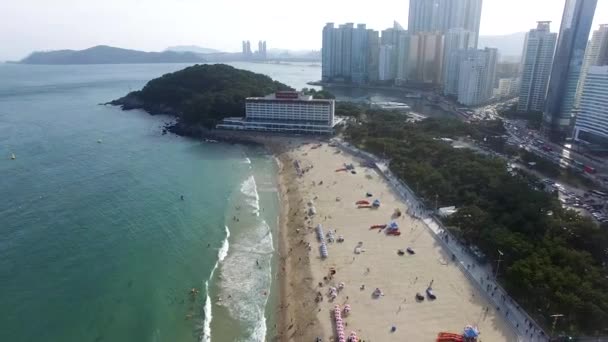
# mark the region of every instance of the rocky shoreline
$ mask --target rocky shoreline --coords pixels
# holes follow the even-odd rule
[[[162,134],[172,133],[177,135],[197,139],[201,139],[235,144],[252,145],[259,145],[259,143],[252,139],[252,135],[247,133],[226,131],[207,128],[199,124],[194,125],[185,123],[179,120],[179,113],[170,107],[160,106],[148,106],[135,95],[131,93],[126,96],[103,104],[104,105],[119,106],[123,111],[138,110],[142,110],[151,115],[167,115],[175,117],[175,121],[166,123],[162,127]]]

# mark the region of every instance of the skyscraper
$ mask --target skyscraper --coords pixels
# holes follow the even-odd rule
[[[259,41],[258,44],[257,58],[263,60],[265,60],[267,56],[266,51],[266,42],[264,41]]]
[[[358,24],[356,28],[352,32],[352,47],[351,78],[353,83],[362,84],[367,82],[368,76],[367,70],[368,64],[368,32],[365,24]]]
[[[473,47],[476,48],[478,39],[482,5],[482,0],[410,0],[409,10],[408,31],[411,35],[420,32],[438,32],[445,33],[452,28],[461,28],[474,33],[473,38]]]
[[[353,50],[352,49],[352,40],[353,36],[354,24],[352,23],[346,23],[339,26],[341,33],[341,51],[342,55],[341,68],[342,66],[341,76],[346,80],[350,81],[351,77],[352,57]]]
[[[586,77],[590,67],[595,66],[608,65],[608,24],[600,25],[599,29],[593,32],[592,38],[586,49],[578,87],[575,102],[575,106],[578,107],[582,93]]]
[[[449,52],[445,59],[448,65],[444,65],[445,70],[443,83],[444,87],[444,94],[449,95],[458,96],[459,90],[460,71],[463,61],[473,55],[477,53],[477,49],[460,49],[458,50]]]
[[[323,30],[322,55],[322,79],[327,82],[332,81],[350,81],[352,73],[352,50],[354,25],[351,23],[345,24],[335,28],[333,23],[327,23]]]
[[[460,68],[459,86],[458,93],[458,102],[465,105],[472,106],[476,106],[485,103],[493,96],[493,92],[496,73],[496,66],[498,58],[498,53],[497,49],[489,48],[482,50],[473,50],[465,51],[466,55],[462,61]]]
[[[521,112],[536,111],[542,111],[544,107],[546,93],[553,59],[553,55],[557,38],[557,33],[550,33],[550,21],[539,21],[536,29],[530,30],[526,35],[522,57],[522,72],[519,96],[519,100],[517,110]]]
[[[251,44],[250,41],[243,41],[242,44],[242,54],[243,58],[247,59],[251,59],[253,55],[251,48]]]
[[[572,112],[575,101],[576,92],[580,76],[586,46],[596,6],[598,0],[566,0],[555,54],[549,82],[543,117],[542,131],[553,139],[564,138],[568,133],[571,122]]]
[[[386,29],[381,32],[381,45],[392,45],[396,46],[398,43],[398,41],[400,34],[406,31],[397,21],[393,21],[393,27],[389,28]]]
[[[451,22],[448,28],[448,30],[452,28],[463,28],[468,31],[473,32],[471,45],[472,48],[477,48],[481,18],[482,6],[482,0],[461,0],[457,1],[450,1],[453,7],[452,9],[453,13]]]
[[[409,36],[409,56],[407,66],[408,81],[418,83],[422,83],[440,85],[442,77],[444,38],[441,33],[432,33],[421,32]]]
[[[395,72],[394,69],[394,53],[395,47],[392,45],[381,45],[379,53],[379,81],[386,81],[393,80]]]
[[[352,23],[343,24],[336,28],[333,23],[327,23],[323,29],[322,38],[322,79],[326,82],[351,82],[359,84],[366,83],[370,80],[377,80],[378,64],[378,48],[379,40],[377,31],[368,30],[365,24],[358,24],[356,28]],[[376,71],[370,71],[370,64]]]
[[[404,50],[403,46],[398,45],[404,41],[400,39],[407,35],[407,31],[403,29],[403,28],[398,22],[394,21],[393,26],[382,31],[381,32],[380,46],[392,46],[390,60],[393,65],[385,69],[391,71],[391,75],[384,75],[384,80],[395,80],[397,77],[400,62],[403,65],[401,57],[406,57],[402,55],[400,57],[400,53],[404,53],[407,49]]]
[[[408,66],[409,60],[409,49],[410,39],[408,31],[401,31],[398,37],[397,46],[397,58],[396,62],[397,66],[395,83],[398,85],[406,83],[407,79]]]
[[[343,33],[341,27],[334,30],[332,42],[332,51],[334,52],[332,56],[332,68],[333,70],[332,79],[334,78],[343,79],[342,72],[343,71],[344,53],[342,49],[342,45]]]
[[[601,145],[604,149],[608,147],[608,65],[602,66],[590,66],[582,91],[579,112],[576,118],[576,123],[574,129],[574,139],[596,145]]]
[[[475,41],[473,32],[460,28],[451,28],[445,35],[445,40],[443,64],[443,75],[444,95],[456,95],[458,91],[458,84],[459,70],[462,54],[460,51],[475,48]]]
[[[323,29],[322,38],[322,81],[330,81],[335,74],[335,68],[336,66],[334,61],[335,59],[334,57],[336,53],[334,41],[335,41],[335,32],[334,23],[327,23]]]
[[[379,32],[374,30],[368,29],[368,64],[367,68],[368,76],[368,81],[372,83],[378,81],[379,77],[379,61],[380,41]]]

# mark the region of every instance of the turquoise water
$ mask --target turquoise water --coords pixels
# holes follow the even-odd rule
[[[272,289],[274,285],[271,278],[276,242],[271,233],[276,230],[278,210],[274,161],[263,149],[235,145],[209,144],[161,133],[161,127],[169,118],[97,105],[141,87],[151,79],[187,65],[30,66],[0,64],[0,308],[0,341],[208,341],[260,341],[273,333]],[[240,67],[267,73],[281,81],[298,88],[304,87],[306,81],[317,79],[321,69],[303,65],[277,66],[241,63]],[[189,294],[193,287],[200,291],[196,297]],[[16,160],[8,158],[14,152]]]

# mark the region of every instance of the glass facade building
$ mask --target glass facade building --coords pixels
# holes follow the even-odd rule
[[[588,39],[596,6],[598,0],[566,0],[564,11],[563,15],[549,83],[543,116],[543,123],[542,128],[543,132],[553,138],[564,138],[570,130],[574,104]]]
[[[580,106],[580,110],[577,116],[574,132],[574,136],[575,140],[608,147],[608,66],[590,66],[581,95]]]

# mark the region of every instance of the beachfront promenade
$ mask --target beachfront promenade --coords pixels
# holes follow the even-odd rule
[[[436,218],[432,216],[432,211],[426,210],[423,203],[407,185],[401,181],[390,171],[388,162],[342,141],[334,140],[337,145],[344,150],[369,162],[374,164],[378,170],[391,185],[396,193],[408,204],[409,212],[421,220],[440,244],[453,255],[463,273],[470,279],[472,283],[480,289],[494,305],[493,309],[499,311],[511,325],[520,341],[545,342],[549,341],[547,335],[531,318],[507,293],[504,289],[494,281],[495,275],[492,269],[492,261],[483,266],[478,264],[474,256],[448,232]]]

